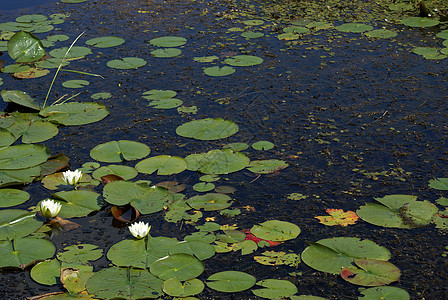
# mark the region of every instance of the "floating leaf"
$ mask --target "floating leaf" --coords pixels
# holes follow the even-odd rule
[[[240,35],[243,37],[247,39],[252,39],[262,37],[265,35],[261,32],[247,31],[249,32],[244,32]]]
[[[155,46],[162,47],[178,47],[184,45],[187,41],[188,40],[182,37],[172,36],[163,36],[165,37],[161,37],[155,38],[150,40],[150,44]]]
[[[18,90],[12,90],[8,91],[6,90],[2,90],[1,92],[1,96],[5,102],[12,102],[17,104],[23,106],[34,109],[35,110],[40,110],[40,105],[34,101],[36,100],[32,98],[26,93]]]
[[[319,219],[321,223],[328,226],[332,226],[337,225],[346,226],[355,224],[358,219],[358,217],[355,212],[351,211],[344,212],[342,209],[327,209],[326,212],[331,216],[316,216],[315,218]]]
[[[134,168],[126,166],[120,165],[107,165],[109,166],[104,166],[94,171],[92,174],[93,177],[98,180],[101,180],[101,177],[108,175],[116,175],[122,178],[122,180],[129,180],[135,178],[138,174],[137,170]]]
[[[28,237],[23,238],[16,238],[12,241],[0,241],[0,268],[7,267],[25,268],[36,261],[48,259],[54,255],[56,249],[53,243],[45,239],[40,239]]]
[[[211,62],[220,58],[217,56],[205,56],[203,57],[194,57],[193,60],[197,62],[206,63]]]
[[[241,231],[246,234],[245,240],[251,240],[255,242],[261,247],[271,247],[276,246],[282,243],[283,242],[280,242],[269,240],[262,239],[258,237],[257,237],[250,232],[250,230],[246,229]]]
[[[212,67],[208,67],[203,69],[203,70],[206,75],[215,77],[226,76],[235,73],[235,68],[227,66],[224,66],[220,68],[219,66],[214,66]]]
[[[18,22],[30,23],[33,22],[42,22],[47,20],[48,18],[49,17],[39,14],[32,14],[28,15],[22,15],[16,18],[15,21]]]
[[[0,169],[12,170],[15,169],[23,169],[35,166],[44,162],[50,157],[49,149],[43,145],[35,144],[21,144],[18,145],[7,147],[0,149]]]
[[[196,183],[193,187],[194,190],[198,192],[207,192],[212,190],[216,187],[215,186],[213,183],[199,182],[201,183]]]
[[[43,222],[38,220],[34,212],[29,212],[25,210],[13,209],[8,209],[4,210],[0,210],[0,240],[9,240],[26,236],[36,231],[40,227],[42,226]]]
[[[311,31],[307,28],[302,26],[288,26],[283,29],[283,32],[288,33],[301,34],[305,34],[310,32]]]
[[[112,97],[113,96],[109,93],[105,92],[100,92],[102,93],[96,93],[91,95],[91,98],[96,100],[101,99],[108,99]]]
[[[256,295],[263,298],[274,299],[283,299],[291,296],[298,292],[297,288],[294,284],[289,281],[285,280],[270,279],[266,279],[255,283],[259,286],[264,287],[264,289],[256,289],[251,291]]]
[[[438,25],[441,22],[437,21],[439,20],[422,17],[410,17],[402,20],[401,21],[402,24],[407,26],[414,27],[422,27],[420,28],[426,27],[430,27]]]
[[[261,264],[266,265],[274,266],[277,265],[286,265],[294,267],[297,267],[300,263],[301,262],[300,255],[294,253],[290,253],[270,251],[266,251],[262,253],[262,256],[254,256],[254,260]]]
[[[429,182],[429,187],[439,190],[448,190],[448,178],[434,178],[436,179],[431,179]]]
[[[273,220],[263,222],[259,225],[255,225],[249,230],[252,234],[259,238],[272,241],[285,241],[296,238],[300,233],[300,228],[296,225],[292,223],[283,221]]]
[[[52,285],[57,284],[60,276],[60,270],[61,266],[60,262],[56,259],[52,259],[50,260],[46,260],[37,264],[31,269],[30,274],[31,278],[35,281],[41,284],[46,285]]]
[[[109,112],[108,108],[104,105],[99,103],[89,102],[80,103],[74,102],[67,103],[59,104],[47,107],[40,111],[40,115],[48,118],[49,121],[68,126],[73,125],[83,125],[93,123],[101,120],[107,116]]]
[[[79,190],[74,190],[72,191],[64,191],[53,194],[53,196],[63,201],[58,201],[62,206],[59,216],[62,218],[66,218],[83,217],[94,211],[97,211],[101,209],[101,199],[100,195],[96,193],[91,191]]]
[[[169,195],[166,189],[159,187],[151,187],[145,184],[141,184],[125,181],[115,181],[107,184],[103,190],[103,196],[108,203],[115,205],[123,206],[129,204],[136,208],[141,214],[149,214],[163,210],[166,203],[169,199]]]
[[[255,284],[256,280],[253,276],[243,272],[235,271],[224,271],[218,273],[212,274],[207,280],[207,286],[212,289],[222,292],[226,292],[231,293],[242,291],[249,289]]]
[[[176,278],[181,281],[189,280],[194,278],[200,275],[204,270],[204,264],[198,259],[191,255],[181,253],[179,254],[173,254],[159,259],[150,265],[150,272],[163,280],[167,280],[172,278]]]
[[[20,190],[16,189],[0,189],[0,207],[9,207],[18,205],[27,201],[30,199],[30,194],[25,191]],[[1,229],[0,227],[0,231],[1,233]]]
[[[47,40],[51,42],[64,41],[68,40],[70,38],[66,35],[58,34],[60,35],[52,35],[47,37]]]
[[[185,281],[183,285],[177,278],[172,278],[167,280],[163,284],[163,291],[167,294],[171,296],[178,297],[186,297],[198,294],[204,289],[204,283],[198,279],[193,279]]]
[[[7,46],[8,48],[8,53],[12,59],[13,59],[17,62],[23,63],[36,61],[42,58],[45,54],[45,50],[40,40],[36,36],[31,33],[23,31],[20,31],[12,36],[8,42]]]
[[[271,159],[269,160],[259,160],[251,161],[248,165],[248,170],[254,173],[261,174],[266,174],[273,173],[279,171],[288,167],[288,163],[285,162],[281,160]]]
[[[7,129],[14,135],[16,139],[22,138],[22,142],[27,144],[32,143],[37,143],[45,141],[57,135],[59,131],[57,126],[49,122],[40,121],[22,120],[18,120],[12,125]]]
[[[170,90],[160,90],[152,89],[154,90],[147,91],[143,93],[143,98],[150,100],[154,100],[169,99],[175,97],[177,94],[177,92]]]
[[[117,46],[122,44],[126,41],[125,40],[121,38],[113,36],[107,36],[103,37],[99,37],[90,39],[85,42],[88,45],[93,46],[99,48],[105,48]]]
[[[169,175],[179,173],[183,171],[187,168],[187,162],[183,158],[175,156],[163,155],[148,158],[138,163],[135,167],[140,173],[151,174],[157,170],[157,175]]]
[[[249,158],[244,154],[240,152],[234,152],[228,148],[223,150],[212,150],[206,153],[198,154],[192,154],[186,157],[185,159],[188,165],[188,170],[201,172],[205,174],[226,174],[238,171],[245,168],[249,162]]]
[[[87,290],[90,294],[94,294],[96,298],[107,299],[116,298],[118,294],[123,298],[129,299],[152,298],[159,298],[162,294],[162,280],[157,278],[146,270],[131,269],[125,268],[111,267],[113,268],[107,268],[95,273],[87,282]]]
[[[14,73],[14,77],[22,79],[26,79],[37,78],[45,76],[50,73],[50,71],[46,69],[36,68],[30,68],[24,71]]]
[[[204,119],[196,120],[185,123],[177,128],[176,131],[177,134],[184,137],[193,138],[200,140],[213,140],[225,138],[230,136],[238,132],[238,125],[233,122],[229,120],[225,120],[221,118],[208,118]]]
[[[312,268],[317,270],[334,274],[339,274],[342,267],[352,267],[355,259],[373,259],[385,261],[389,260],[391,256],[390,252],[385,248],[380,246],[369,240],[362,240],[357,238],[347,237],[335,237],[321,240],[308,246],[302,253],[302,261]]]
[[[377,30],[372,30],[365,33],[368,37],[375,38],[391,38],[397,36],[397,32],[385,29],[375,29]]]
[[[244,241],[244,240],[246,236],[244,233],[238,230],[223,230],[223,234],[218,234],[215,238],[221,242],[228,243],[235,243]]]
[[[342,278],[350,283],[365,286],[375,286],[386,285],[399,280],[401,272],[396,266],[389,262],[380,260],[370,259],[355,259],[354,262],[358,268],[354,267],[343,267],[340,273]]]
[[[178,56],[183,52],[179,49],[175,48],[159,48],[161,49],[157,49],[150,52],[151,54],[152,55],[159,58],[169,58]]]
[[[187,200],[187,203],[192,207],[196,209],[203,209],[206,211],[220,210],[231,206],[233,202],[230,197],[224,194],[212,193],[208,193],[208,194],[197,196],[192,197]]]
[[[173,98],[168,98],[170,99],[166,99],[154,100],[150,101],[148,106],[155,107],[153,108],[160,109],[170,109],[178,107],[183,104],[183,101],[179,99]]]
[[[358,298],[358,299],[367,300],[376,300],[380,299],[385,300],[409,300],[410,298],[409,294],[404,290],[396,287],[384,286],[382,287],[376,287],[363,290],[359,292],[364,296]]]
[[[65,252],[61,252],[57,254],[58,260],[64,262],[74,264],[86,264],[90,262],[88,261],[93,261],[97,260],[102,257],[103,253],[102,254],[102,249],[98,249],[97,250],[98,246],[90,244],[80,244],[76,245],[72,245],[64,248]]]
[[[41,174],[41,169],[40,165],[35,167],[15,170],[0,170],[0,187],[2,187],[17,184],[27,183],[31,183],[34,179],[36,177],[40,176]]]
[[[125,57],[120,60],[116,59],[117,60],[112,60],[107,62],[107,66],[111,68],[122,69],[135,69],[143,66],[146,65],[146,61],[144,59],[135,57]]]
[[[274,148],[275,145],[272,143],[268,141],[259,141],[252,144],[252,148],[256,150],[269,150],[273,148]]]
[[[263,62],[263,59],[259,57],[250,55],[237,55],[230,58],[225,59],[224,62],[229,65],[234,66],[252,66],[260,64]]]
[[[368,31],[373,29],[373,27],[369,25],[358,23],[346,23],[336,27],[336,29],[342,32],[347,32],[358,33]]]
[[[112,141],[98,145],[90,151],[90,156],[94,159],[103,162],[121,162],[124,160],[130,161],[140,159],[146,156],[150,153],[150,148],[146,145],[138,142],[125,140],[120,140],[118,141]]]
[[[44,177],[41,181],[45,188],[52,190],[57,190],[61,191],[66,190],[73,190],[75,186],[67,184],[63,179],[63,173],[61,172],[56,172],[58,173],[51,174]],[[77,185],[78,186],[83,186],[87,185],[92,184],[92,178],[90,175],[86,174],[82,174],[82,176],[80,180]]]
[[[228,144],[222,147],[225,149],[230,149],[234,151],[235,152],[242,151],[246,150],[249,146],[248,144],[244,143],[230,143],[232,144]]]
[[[202,261],[212,257],[215,253],[215,248],[211,245],[202,241],[198,240],[193,240],[189,241],[182,241],[172,246],[169,250],[169,255],[181,253],[193,255],[197,258]]]
[[[67,54],[68,49],[70,48],[66,47],[55,49],[49,52],[49,53],[52,57],[57,58],[63,59],[64,57],[67,59],[79,59],[84,57],[87,55],[92,53],[90,49],[86,47],[78,46],[73,46]]]
[[[84,80],[69,80],[64,82],[63,81],[62,86],[63,86],[67,88],[81,88],[90,84],[88,81]]]
[[[244,23],[243,24],[250,26],[262,25],[265,22],[262,20],[246,20],[242,22]]]
[[[412,49],[412,52],[416,54],[421,55],[426,59],[444,59],[448,57],[447,55],[441,53],[441,51],[442,49],[430,47],[414,47],[416,48]]]

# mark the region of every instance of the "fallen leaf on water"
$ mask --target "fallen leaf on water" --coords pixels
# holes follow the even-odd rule
[[[331,216],[316,216],[315,218],[319,219],[322,224],[329,226],[339,225],[344,226],[351,225],[355,224],[358,219],[359,218],[355,212],[351,211],[344,212],[342,209],[327,209],[326,212]]]

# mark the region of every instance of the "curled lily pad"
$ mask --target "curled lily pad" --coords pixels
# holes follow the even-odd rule
[[[235,271],[222,271],[224,272],[215,273],[208,277],[207,282],[207,286],[212,289],[222,292],[232,293],[246,290],[250,288],[255,284],[256,280],[253,276],[243,272]]]
[[[179,173],[187,169],[187,162],[183,158],[175,156],[164,155],[160,155],[154,157],[148,158],[138,163],[135,167],[140,173],[151,174],[157,171],[157,175],[169,175]]]
[[[8,42],[8,52],[11,58],[21,63],[32,62],[36,61],[42,58],[45,54],[45,50],[43,46],[41,41],[35,36],[31,33],[23,31],[20,31],[11,37],[11,38]]]
[[[90,154],[92,158],[102,162],[120,162],[124,160],[130,161],[140,159],[146,156],[150,153],[150,148],[146,145],[138,142],[125,140],[121,140],[117,141],[112,141],[102,144],[98,145],[91,150]]]
[[[238,132],[238,125],[233,122],[229,120],[225,120],[221,118],[207,118],[205,119],[195,120],[183,124],[176,129],[176,133],[181,136],[186,137],[193,138],[201,140],[213,140],[225,138],[230,136]]]

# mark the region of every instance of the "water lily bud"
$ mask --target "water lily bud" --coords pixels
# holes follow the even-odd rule
[[[65,183],[70,185],[74,185],[76,184],[81,180],[83,173],[79,170],[72,171],[68,170],[68,171],[63,172],[63,176],[62,178]]]
[[[52,218],[57,216],[60,211],[62,206],[59,202],[55,202],[54,200],[50,199],[46,199],[41,202],[40,207],[42,215],[47,218]]]
[[[148,224],[144,222],[137,222],[128,227],[131,234],[138,239],[141,239],[145,237],[149,233],[151,226]]]

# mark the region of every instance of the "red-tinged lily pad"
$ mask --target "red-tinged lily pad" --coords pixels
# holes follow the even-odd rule
[[[359,218],[355,212],[351,211],[344,212],[342,209],[327,209],[326,212],[331,216],[316,216],[315,218],[319,219],[321,223],[328,226],[332,226],[337,225],[346,226],[355,224],[358,219]]]
[[[111,208],[111,212],[114,218],[119,221],[125,223],[131,223],[135,221],[140,215],[139,211],[130,205],[125,205],[127,206],[112,206]]]
[[[123,178],[117,175],[113,174],[109,174],[109,175],[102,176],[101,179],[102,184],[105,185],[111,182],[120,180],[124,180]]]
[[[379,286],[386,285],[398,280],[401,274],[400,270],[394,265],[388,261],[384,261],[372,259],[355,259],[354,262],[359,268],[353,267],[342,267],[341,272],[341,277],[345,280],[353,284],[365,286]]]
[[[265,242],[269,244],[269,247],[277,246],[278,245],[282,243],[283,242],[271,241],[262,239],[255,236],[252,233],[251,234],[249,229],[245,229],[241,231],[247,234],[246,235],[245,240],[251,240],[258,244],[260,243],[258,242]],[[267,245],[266,243],[265,245]]]
[[[14,77],[22,79],[28,79],[41,77],[45,76],[51,72],[47,69],[35,68],[30,68],[24,71],[13,73]]]

